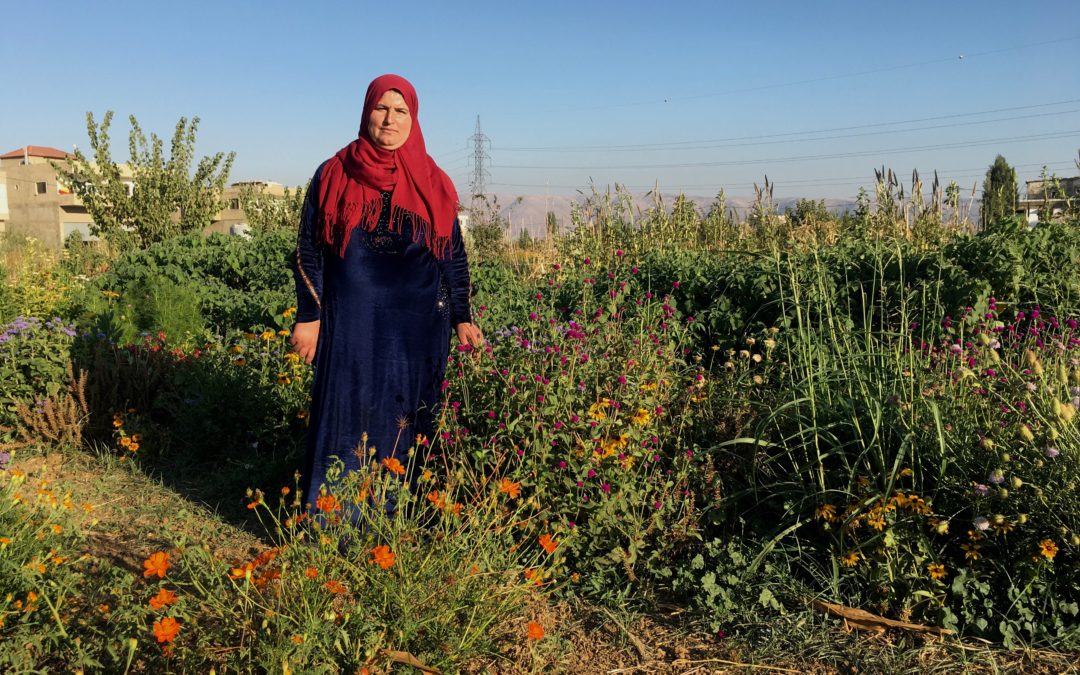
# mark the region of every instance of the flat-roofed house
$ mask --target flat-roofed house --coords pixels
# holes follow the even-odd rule
[[[0,179],[3,189],[0,193],[0,212],[5,232],[37,238],[50,248],[59,249],[68,236],[77,231],[86,239],[94,238],[90,233],[91,218],[82,204],[69,188],[60,181],[50,162],[63,163],[69,161],[69,153],[52,147],[30,145],[0,155]]]
[[[1080,200],[1080,177],[1071,177],[1051,180],[1035,180],[1026,182],[1026,198],[1019,201],[1016,212],[1026,216],[1029,224],[1033,225],[1039,222],[1039,214],[1041,210],[1049,216],[1050,220],[1055,220],[1063,215],[1069,201],[1075,206]]]

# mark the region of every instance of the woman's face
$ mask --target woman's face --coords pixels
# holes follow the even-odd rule
[[[369,137],[376,146],[386,150],[395,150],[403,145],[408,138],[411,131],[412,121],[411,112],[401,94],[397,91],[392,89],[385,92],[380,98],[372,110],[367,121],[367,130]]]

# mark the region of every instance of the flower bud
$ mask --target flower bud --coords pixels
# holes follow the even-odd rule
[[[990,344],[990,339],[987,333],[979,333],[978,340],[981,345],[985,346]]]
[[[1021,478],[1016,476],[1011,477],[1011,484],[1014,489],[1020,489],[1024,484]]]
[[[998,490],[998,497],[1002,499],[1006,499],[1009,495],[1009,490],[1001,486]]]
[[[1031,443],[1030,442],[1034,441],[1034,435],[1032,431],[1028,425],[1023,424],[1018,428],[1017,433],[1018,437],[1025,442]]]
[[[1071,543],[1074,547],[1080,547],[1080,535],[1074,534],[1073,534],[1070,539]]]
[[[1068,385],[1069,375],[1068,369],[1064,363],[1060,363],[1057,369],[1057,373],[1058,379],[1061,385],[1066,386]]]
[[[987,437],[982,437],[978,443],[979,447],[985,450],[990,450],[994,448],[994,444],[993,440]]]
[[[1003,452],[1001,455],[1001,460],[1003,463],[1007,463],[1011,461],[1011,454],[1007,452]]]
[[[1060,410],[1056,414],[1063,423],[1067,424],[1071,424],[1076,414],[1076,408],[1070,403],[1061,404]]]
[[[1006,521],[1005,517],[1001,514],[995,514],[992,519],[993,523],[998,526],[1003,525]]]
[[[1027,523],[1029,519],[1028,514],[1024,513],[1020,513],[1017,517],[1017,523],[1023,525]]]

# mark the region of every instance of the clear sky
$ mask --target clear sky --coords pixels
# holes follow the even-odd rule
[[[265,179],[292,185],[305,182],[320,162],[355,137],[365,87],[375,75],[393,71],[410,79],[417,88],[427,149],[467,194],[472,165],[469,143],[478,116],[490,144],[489,191],[518,194],[563,194],[611,183],[707,196],[723,187],[729,195],[744,196],[768,174],[778,196],[851,197],[884,164],[909,182],[912,169],[972,187],[999,152],[1016,167],[1021,180],[1035,178],[1044,164],[1060,175],[1075,175],[1080,136],[1080,0],[891,2],[849,1],[698,2],[656,1],[437,2],[289,1],[88,2],[41,0],[5,5],[0,60],[6,92],[0,111],[0,153],[29,144],[87,148],[85,113],[114,110],[113,157],[127,159],[127,116],[134,113],[144,130],[168,138],[180,116],[200,116],[197,153],[236,151],[232,180]]]

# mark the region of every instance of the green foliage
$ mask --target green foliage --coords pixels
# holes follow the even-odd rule
[[[59,318],[43,321],[36,317],[20,317],[5,326],[0,334],[0,410],[0,425],[11,425],[17,422],[15,411],[17,401],[23,401],[35,407],[43,399],[56,396],[67,384],[66,370],[69,362],[76,329]]]
[[[133,115],[129,118],[131,126],[129,141],[130,160],[126,167],[116,164],[112,156],[109,135],[113,112],[108,110],[99,126],[91,113],[87,113],[87,128],[93,159],[88,158],[77,148],[69,164],[53,164],[62,182],[68,185],[85,206],[92,219],[92,232],[106,240],[118,251],[144,248],[154,243],[189,232],[202,232],[222,208],[221,195],[234,159],[234,153],[220,153],[200,159],[192,173],[195,139],[199,118],[181,118],[177,123],[166,158],[163,140],[153,133],[148,141]]]
[[[300,222],[307,188],[298,187],[292,190],[286,187],[282,196],[269,194],[263,185],[246,183],[241,186],[239,200],[247,222],[255,232],[268,232],[278,230],[287,230],[294,233]]]
[[[0,277],[4,282],[0,289],[0,321],[9,321],[18,316],[70,316],[72,309],[72,301],[86,282],[85,271],[69,263],[67,253],[59,259],[54,251],[48,250],[38,239],[9,235],[0,235]]]
[[[81,299],[84,314],[90,317],[116,312],[116,304],[102,301],[103,293],[118,298],[136,294],[148,285],[169,283],[186,288],[181,294],[193,296],[202,312],[206,326],[220,332],[232,328],[274,323],[273,313],[296,303],[289,261],[295,246],[295,233],[288,230],[276,230],[268,233],[257,233],[249,240],[217,234],[206,237],[194,234],[169,240],[140,251],[133,251],[117,259],[107,273],[96,279]],[[139,328],[153,332],[164,329],[163,325],[146,325]]]
[[[1003,218],[1009,218],[1014,215],[1019,198],[1016,174],[1015,169],[1009,165],[1003,156],[999,154],[987,171],[984,181],[981,214],[982,221],[984,225],[992,223]]]
[[[499,258],[506,250],[506,239],[510,224],[501,214],[497,198],[493,198],[490,202],[486,197],[480,196],[469,213],[469,222],[466,233],[466,242],[469,248],[470,259],[477,262],[495,260]]]

